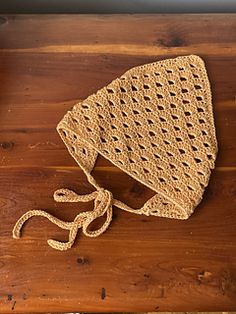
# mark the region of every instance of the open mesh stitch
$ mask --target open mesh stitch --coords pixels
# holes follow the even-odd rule
[[[181,219],[185,219],[189,217],[201,200],[205,188],[208,184],[211,171],[214,167],[217,153],[217,144],[214,124],[210,86],[203,60],[197,56],[191,55],[161,61],[136,67],[129,70],[121,76],[80,103],[76,104],[71,111],[66,114],[57,127],[59,133],[71,154],[86,174],[90,183],[99,191],[99,199],[100,203],[105,197],[110,202],[108,207],[114,205],[122,209],[139,214],[151,215]],[[133,209],[118,200],[113,199],[109,191],[104,192],[92,176],[91,172],[95,164],[98,154],[100,154],[122,170],[157,193],[138,210]],[[59,195],[65,197],[63,201],[70,201],[69,191],[67,190]],[[71,193],[71,199],[76,199],[75,195]]]

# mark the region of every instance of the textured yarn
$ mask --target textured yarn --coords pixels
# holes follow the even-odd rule
[[[80,103],[76,104],[71,111],[67,112],[58,125],[57,129],[68,150],[87,176],[88,180],[97,190],[89,195],[79,195],[68,189],[57,190],[54,195],[55,202],[85,202],[94,200],[94,210],[80,213],[76,217],[73,222],[64,222],[43,211],[33,210],[26,213],[18,220],[13,231],[14,238],[20,237],[20,230],[26,220],[33,216],[44,216],[63,229],[69,230],[69,241],[65,243],[53,240],[47,241],[52,247],[61,250],[66,250],[73,245],[78,229],[82,228],[84,234],[91,237],[96,237],[107,229],[112,219],[112,206],[134,213],[179,219],[187,219],[193,212],[202,199],[205,188],[208,184],[211,172],[214,167],[217,153],[217,144],[214,123],[211,93],[209,81],[203,60],[194,54],[161,61],[132,68],[121,76]],[[156,192],[140,209],[134,209],[118,200],[114,199],[111,192],[102,188],[95,180],[91,174],[99,153],[130,176]],[[107,218],[102,227],[95,231],[89,231],[88,227],[93,220],[105,214]]]

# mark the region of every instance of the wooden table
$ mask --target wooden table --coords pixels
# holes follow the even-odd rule
[[[4,16],[0,18],[0,166],[0,312],[51,312],[92,311],[100,312],[123,311],[225,311],[236,310],[236,158],[236,15],[52,15],[28,16]],[[212,87],[219,151],[216,168],[213,172],[204,199],[192,217],[185,222],[155,217],[139,216],[115,209],[114,219],[108,231],[98,238],[92,239],[81,235],[73,248],[65,252],[55,251],[48,246],[46,240],[50,238],[66,240],[69,233],[58,228],[44,218],[35,218],[28,222],[20,240],[13,240],[11,234],[14,223],[28,209],[45,209],[63,220],[72,220],[79,211],[91,208],[91,204],[56,204],[52,197],[54,190],[63,186],[74,189],[81,194],[91,192],[92,188],[81,171],[67,151],[55,129],[58,122],[70,107],[105,85],[131,67],[166,58],[188,54],[198,54],[205,60]],[[115,197],[135,207],[141,206],[153,193],[100,157],[94,173],[100,184],[112,191]]]

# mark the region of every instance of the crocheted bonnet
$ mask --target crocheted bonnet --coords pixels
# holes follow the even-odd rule
[[[87,176],[89,182],[96,188],[95,192],[85,195],[80,195],[68,189],[60,189],[55,192],[54,197],[57,202],[73,202],[94,200],[94,207],[93,211],[79,213],[73,222],[63,222],[43,211],[29,211],[19,219],[13,231],[14,237],[20,237],[20,229],[25,221],[30,217],[36,215],[43,215],[64,229],[70,230],[69,241],[65,243],[53,240],[48,241],[51,246],[57,249],[64,250],[72,246],[77,232],[81,226],[85,235],[94,237],[99,235],[107,229],[112,219],[112,205],[116,206],[122,209],[133,213],[179,219],[187,219],[192,213],[201,200],[209,180],[211,171],[214,167],[217,151],[217,143],[214,124],[210,86],[203,60],[199,56],[189,55],[138,66],[129,70],[121,76],[80,103],[76,104],[63,118],[57,126],[58,131],[69,152]],[[104,157],[127,174],[156,192],[140,209],[134,209],[122,202],[113,198],[112,193],[99,185],[91,174],[99,154]],[[106,220],[102,227],[95,231],[89,231],[88,226],[95,218],[106,214]]]

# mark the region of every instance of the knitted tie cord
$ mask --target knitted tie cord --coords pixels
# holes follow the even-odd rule
[[[32,210],[25,213],[17,222],[13,230],[13,238],[19,238],[22,226],[31,216],[43,216],[63,229],[69,230],[69,242],[61,242],[54,240],[48,240],[48,244],[55,249],[66,250],[72,246],[76,237],[78,229],[82,228],[83,233],[90,237],[95,237],[103,233],[109,226],[112,219],[113,206],[132,213],[179,219],[187,219],[192,213],[201,200],[205,189],[208,184],[211,172],[214,167],[217,153],[217,144],[214,123],[210,85],[204,63],[200,57],[193,55],[189,55],[138,66],[129,70],[121,76],[80,103],[76,104],[63,118],[58,124],[57,129],[69,152],[87,176],[89,182],[95,187],[96,191],[86,195],[79,195],[73,191],[63,188],[58,190],[53,194],[56,202],[86,202],[94,200],[94,210],[79,213],[72,222],[64,222],[41,210]],[[140,209],[134,209],[114,198],[111,192],[101,187],[91,175],[99,153],[130,176],[156,192]],[[88,231],[91,222],[105,213],[106,219],[100,230]]]

